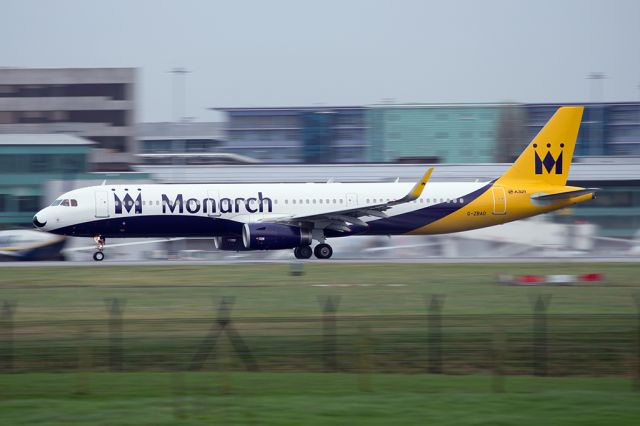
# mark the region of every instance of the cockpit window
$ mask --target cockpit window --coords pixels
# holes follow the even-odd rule
[[[70,206],[74,207],[78,206],[78,203],[76,199],[57,199],[50,205],[53,206],[59,206],[57,205],[64,206]]]

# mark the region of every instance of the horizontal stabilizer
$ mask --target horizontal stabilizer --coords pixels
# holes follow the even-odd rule
[[[540,193],[531,195],[531,199],[535,201],[553,201],[566,199],[580,196],[590,194],[594,194],[601,189],[597,188],[587,188],[578,190],[564,192],[552,194],[548,194]]]

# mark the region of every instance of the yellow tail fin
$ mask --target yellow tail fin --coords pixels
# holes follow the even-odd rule
[[[502,177],[498,179],[498,183],[516,180],[543,183],[554,185],[566,185],[583,111],[583,106],[578,107],[560,107],[552,117]]]

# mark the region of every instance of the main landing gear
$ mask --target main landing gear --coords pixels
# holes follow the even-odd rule
[[[328,259],[332,256],[333,252],[331,246],[325,243],[322,243],[315,246],[314,251],[315,256],[319,259]]]
[[[103,250],[106,243],[106,239],[99,235],[94,237],[94,241],[96,242],[97,250],[93,255],[93,259],[96,261],[101,261],[104,259],[104,255]]]
[[[312,254],[315,254],[316,258],[321,259],[328,259],[332,256],[333,252],[331,246],[325,243],[318,244],[312,251],[311,246],[303,246],[294,248],[294,256],[298,259],[307,259],[311,258]]]
[[[313,252],[310,246],[300,246],[302,247],[298,247],[294,248],[294,256],[298,259],[308,259],[312,256]]]

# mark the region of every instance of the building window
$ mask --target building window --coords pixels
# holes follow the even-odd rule
[[[17,196],[18,206],[18,212],[36,212],[39,208],[39,196]]]
[[[15,121],[14,114],[16,113],[9,111],[0,111],[0,124],[13,124]]]
[[[448,133],[446,132],[438,132],[435,134],[435,138],[438,139],[447,139],[448,137]]]
[[[49,170],[47,159],[46,155],[37,154],[31,156],[31,160],[30,169],[33,172],[37,172],[41,173],[48,172]]]

